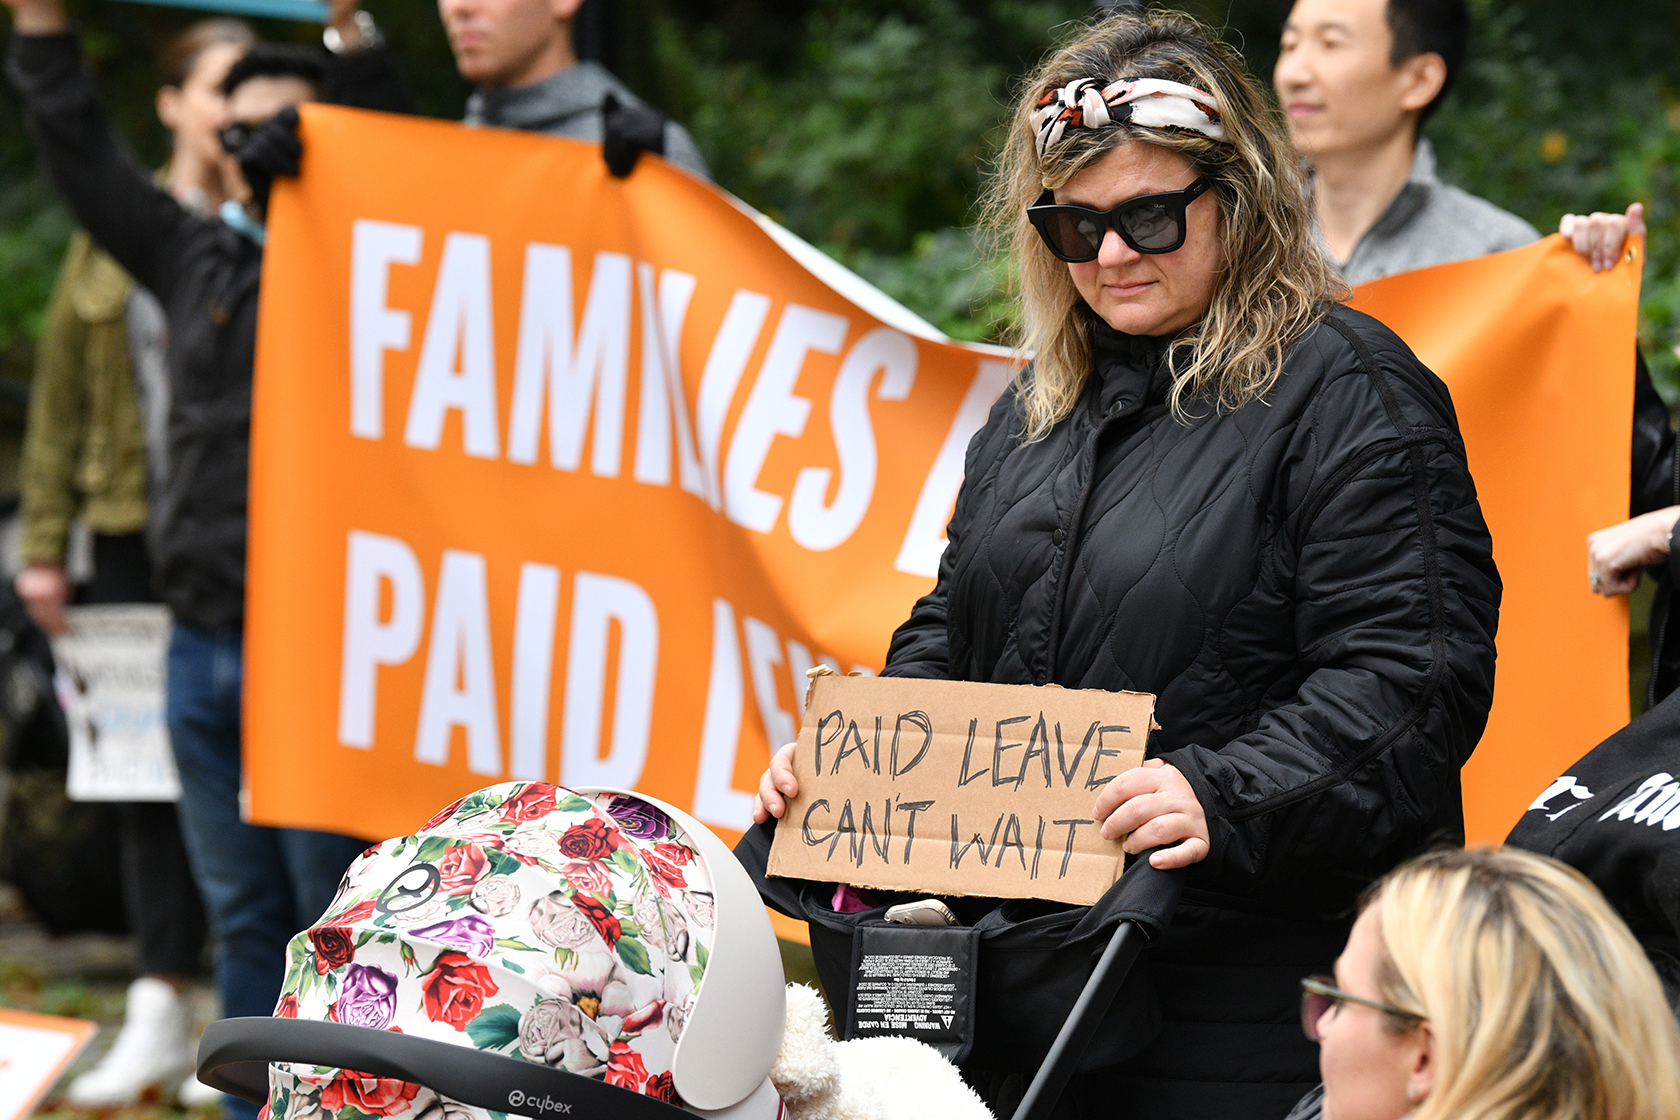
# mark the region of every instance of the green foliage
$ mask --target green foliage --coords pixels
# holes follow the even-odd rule
[[[975,240],[973,207],[1016,79],[1089,8],[1077,0],[619,0],[620,71],[632,87],[689,125],[722,185],[829,253],[956,338],[998,341],[1006,321],[1006,272]],[[1429,127],[1445,178],[1526,218],[1547,233],[1566,211],[1621,210],[1633,199],[1644,200],[1653,235],[1640,321],[1641,344],[1665,393],[1680,398],[1680,212],[1674,203],[1674,169],[1680,156],[1680,56],[1669,50],[1680,16],[1666,0],[1626,0],[1615,20],[1593,20],[1574,7],[1505,0],[1472,0],[1478,32],[1461,85]],[[69,224],[37,172],[14,97],[0,96],[0,375],[24,373]],[[165,138],[151,111],[156,52],[197,13],[165,8],[84,0],[73,5],[109,106],[145,161],[161,162]],[[369,0],[426,114],[456,119],[468,93],[454,69],[433,4]],[[1183,6],[1224,26],[1265,82],[1290,0],[1185,0]],[[304,41],[317,32],[306,25],[258,21],[263,36]]]
[[[951,337],[967,341],[997,341],[1008,327],[1007,270],[1002,260],[988,252],[972,228],[949,227],[915,234],[907,253],[885,253],[868,249],[842,250],[836,254],[858,274],[900,302],[912,308]]]
[[[9,351],[37,338],[71,226],[67,213],[58,203],[43,180],[35,177],[0,187],[0,351]]]
[[[1007,321],[1005,268],[982,251],[971,228],[973,203],[1002,124],[1012,81],[1087,9],[1078,3],[966,4],[927,0],[891,5],[860,0],[822,0],[789,8],[739,2],[696,13],[691,5],[647,3],[648,40],[628,77],[691,127],[721,184],[818,246],[956,338],[998,341]],[[1642,347],[1671,401],[1680,394],[1680,214],[1673,202],[1673,171],[1680,148],[1680,111],[1674,92],[1676,61],[1649,37],[1606,34],[1571,10],[1499,0],[1472,0],[1477,30],[1467,71],[1429,129],[1444,178],[1553,231],[1563,213],[1623,209],[1634,199],[1644,200],[1652,232],[1640,327]],[[1264,83],[1268,81],[1288,0],[1226,6],[1194,0],[1184,7],[1224,25]],[[1634,0],[1630,20],[1647,29],[1674,23],[1675,15],[1656,0]]]
[[[829,253],[957,338],[996,338],[1003,324],[1002,283],[969,229],[988,154],[996,143],[1014,78],[1051,43],[1056,30],[1088,10],[1084,3],[972,3],[932,0],[886,5],[832,1],[779,21],[743,43],[726,21],[698,24],[658,7],[651,12],[650,61],[661,77],[661,102],[692,129],[720,184]]]
[[[493,874],[511,875],[521,869],[522,865],[518,859],[496,848],[485,847],[481,849],[486,856]]]

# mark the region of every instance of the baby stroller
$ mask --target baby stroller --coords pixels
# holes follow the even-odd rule
[[[511,782],[474,792],[441,812],[416,833],[371,847],[352,865],[328,913],[290,944],[287,979],[274,1018],[223,1019],[205,1030],[198,1073],[206,1084],[265,1107],[270,1120],[487,1120],[607,1117],[653,1120],[696,1114],[733,1120],[774,1120],[782,1105],[767,1076],[782,1038],[786,1001],[778,944],[753,882],[721,841],[690,815],[644,795],[611,789],[571,790],[542,783]]]
[[[1159,871],[1148,862],[1153,850],[1131,858],[1122,877],[1092,907],[1074,908],[1019,899],[993,901],[968,928],[978,946],[974,988],[969,995],[974,1025],[971,1050],[946,1054],[960,1060],[971,1052],[992,1067],[1019,1071],[1026,1087],[1012,1109],[1012,1120],[1042,1120],[1051,1115],[1075,1071],[1108,1067],[1142,1048],[1159,1028],[1159,1013],[1147,969],[1134,969],[1146,941],[1168,927],[1182,892],[1182,871]],[[836,911],[835,884],[768,876],[767,865],[776,822],[768,821],[749,830],[734,850],[767,905],[808,925],[816,967],[835,1010],[840,1039],[858,1037],[850,1011],[859,983],[857,963],[862,931],[892,926],[886,916],[890,904],[913,901],[918,895],[876,893],[870,908],[848,912]]]

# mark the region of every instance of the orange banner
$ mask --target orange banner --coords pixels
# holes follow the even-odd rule
[[[1012,372],[1004,352],[955,344],[791,236],[657,158],[615,181],[593,146],[516,133],[312,106],[304,112],[305,176],[275,189],[264,281],[254,406],[246,677],[246,756],[252,820],[382,837],[405,833],[460,793],[507,777],[641,788],[728,832],[744,827],[769,746],[795,737],[808,666],[878,669],[891,631],[931,584],[968,440]],[[1637,269],[1594,281],[1563,252],[1543,246],[1362,291],[1454,386],[1506,585],[1496,720],[1468,775],[1481,836],[1625,716],[1625,628],[1616,607],[1587,598],[1581,542],[1627,507],[1628,359]],[[1629,339],[1611,355],[1591,352],[1601,338]]]
[[[1556,234],[1526,248],[1388,278],[1360,287],[1351,304],[1389,324],[1450,387],[1504,587],[1498,634],[1495,700],[1485,735],[1463,773],[1467,837],[1469,843],[1499,843],[1549,780],[1629,720],[1627,600],[1593,596],[1587,583],[1586,535],[1628,517],[1636,321],[1643,248],[1632,244],[1612,271],[1599,275]]]
[[[1002,350],[959,346],[706,184],[650,157],[625,181],[610,177],[596,146],[511,132],[310,106],[304,115],[306,175],[274,192],[261,312],[254,406],[246,694],[247,764],[252,820],[384,837],[405,833],[463,792],[508,777],[639,788],[728,831],[744,828],[769,745],[796,737],[808,668],[821,660],[844,670],[879,668],[889,634],[931,585],[967,442],[1012,371]]]

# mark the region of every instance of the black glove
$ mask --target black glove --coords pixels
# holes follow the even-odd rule
[[[663,156],[666,118],[656,110],[645,106],[621,105],[613,92],[607,92],[603,102],[603,153],[608,167],[615,177],[624,178],[632,172],[642,150]]]
[[[252,131],[250,137],[239,147],[237,158],[244,176],[253,194],[253,201],[259,209],[266,208],[273,180],[277,176],[295,177],[299,172],[302,145],[297,133],[299,118],[296,106],[287,106]]]

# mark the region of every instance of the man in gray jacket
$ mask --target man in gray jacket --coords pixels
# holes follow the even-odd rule
[[[1322,242],[1351,285],[1393,274],[1520,247],[1540,238],[1530,223],[1437,178],[1433,151],[1419,131],[1449,91],[1466,55],[1471,25],[1465,0],[1296,0],[1283,29],[1274,83],[1296,150],[1313,165],[1315,205]],[[1642,212],[1636,202],[1625,215],[1565,216],[1560,230],[1600,271],[1613,265],[1626,233],[1643,234]]]
[[[477,87],[467,103],[465,123],[523,129],[598,143],[606,139],[604,107],[610,94],[619,109],[647,115],[653,112],[602,65],[577,58],[573,43],[573,19],[583,0],[438,0],[438,8],[461,75]],[[663,157],[695,175],[709,179],[709,170],[692,137],[680,124],[663,121]]]

